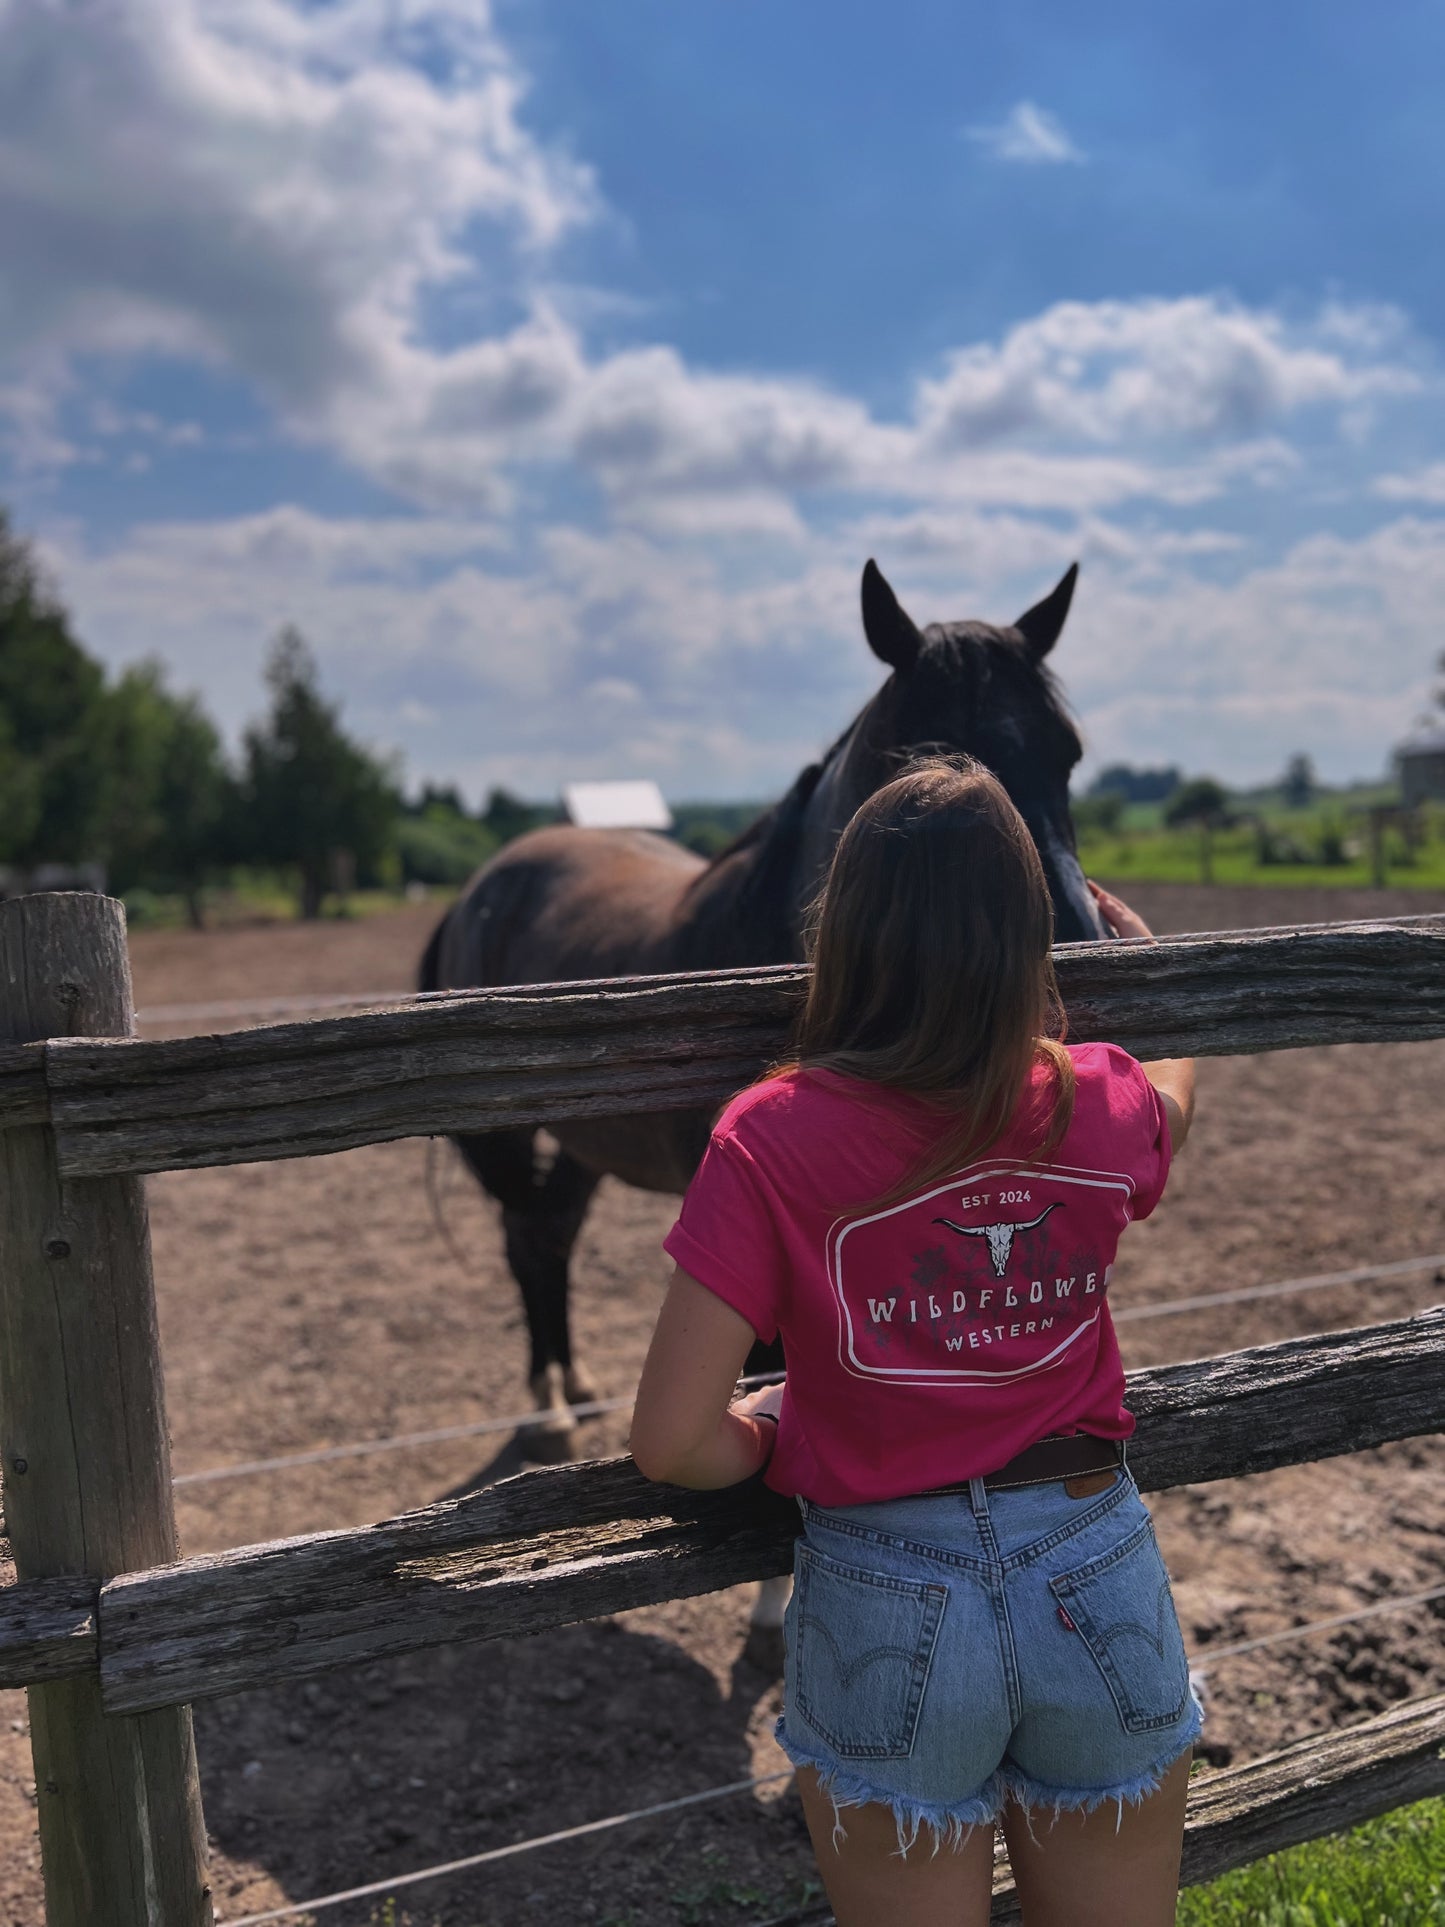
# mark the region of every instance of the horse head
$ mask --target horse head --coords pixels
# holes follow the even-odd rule
[[[1083,749],[1047,660],[1067,618],[1079,567],[1073,564],[1051,592],[1005,629],[976,621],[915,626],[872,559],[862,577],[862,620],[869,646],[893,674],[859,717],[846,759],[864,779],[865,792],[911,756],[928,751],[966,752],[998,775],[1030,829],[1041,856],[1054,905],[1057,941],[1094,940],[1107,934],[1079,864],[1068,796],[1070,775]]]

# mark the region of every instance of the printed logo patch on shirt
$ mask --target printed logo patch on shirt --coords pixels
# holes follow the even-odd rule
[[[1098,1321],[1110,1270],[1098,1254],[1111,1250],[1128,1218],[1133,1181],[1122,1174],[1069,1167],[1006,1164],[970,1168],[893,1207],[837,1220],[828,1234],[828,1273],[839,1307],[839,1359],[852,1375],[925,1383],[979,1383],[1020,1378],[1054,1366]]]

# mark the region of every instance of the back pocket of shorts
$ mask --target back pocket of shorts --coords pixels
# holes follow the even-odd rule
[[[1125,1730],[1136,1733],[1172,1726],[1182,1717],[1189,1697],[1188,1666],[1166,1570],[1150,1523],[1147,1519],[1126,1541],[1081,1568],[1050,1580],[1051,1589],[1087,1646],[1108,1685]]]
[[[946,1586],[909,1580],[843,1564],[801,1544],[797,1550],[793,1697],[803,1718],[841,1757],[879,1759],[905,1757],[911,1752],[947,1596]]]

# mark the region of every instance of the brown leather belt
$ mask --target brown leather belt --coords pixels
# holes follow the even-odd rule
[[[1059,1481],[1125,1466],[1125,1442],[1081,1434],[1050,1436],[1036,1442],[994,1472],[984,1475],[984,1489],[991,1491]],[[919,1497],[969,1493],[969,1481],[926,1489]]]

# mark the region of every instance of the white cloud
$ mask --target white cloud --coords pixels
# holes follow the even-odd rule
[[[1371,485],[1372,493],[1387,500],[1410,501],[1445,507],[1445,462],[1438,462],[1407,473],[1386,474],[1375,478]]]
[[[1251,480],[1268,484],[1292,458],[1272,432],[1308,407],[1358,410],[1418,386],[1399,317],[1378,306],[1332,303],[1309,323],[1213,297],[1057,304],[996,340],[963,345],[916,389],[900,420],[882,420],[852,396],[795,376],[696,368],[666,341],[596,356],[586,346],[587,311],[553,275],[552,244],[601,208],[589,170],[531,133],[521,117],[527,79],[495,31],[484,0],[332,0],[114,0],[90,11],[83,35],[64,0],[0,0],[0,224],[7,236],[7,299],[0,307],[0,413],[32,465],[94,459],[115,436],[93,418],[94,449],[59,431],[55,408],[85,355],[177,354],[222,366],[267,399],[284,429],[318,441],[401,497],[441,512],[507,517],[535,470],[581,470],[629,525],[696,537],[800,540],[802,503],[827,492],[1087,511],[1134,499],[1201,502],[1242,479],[1245,442],[1261,447]],[[427,340],[428,303],[456,290],[508,296],[523,318],[453,347]],[[1021,102],[1004,126],[1040,151],[1068,140],[1040,108]]]
[[[966,130],[971,138],[985,148],[996,159],[1007,162],[1029,164],[1082,164],[1086,158],[1070,137],[1057,116],[1026,98],[1017,103],[1002,122],[996,125],[976,126]]]
[[[1347,404],[1415,392],[1421,379],[1412,367],[1338,339],[1338,308],[1331,310],[1329,336],[1306,325],[1292,327],[1270,310],[1249,309],[1213,296],[1059,304],[1012,329],[999,344],[981,343],[955,352],[941,377],[921,385],[919,424],[936,447],[973,447],[1044,433],[1102,444],[1248,436],[1310,406]]]
[[[876,549],[917,620],[1011,619],[1080,556],[1081,587],[1055,664],[1083,724],[1092,762],[1172,760],[1237,781],[1263,777],[1303,747],[1332,778],[1377,771],[1425,698],[1445,582],[1445,521],[1404,517],[1357,538],[1313,534],[1263,562],[1238,535],[1207,527],[1143,530],[1090,515],[1068,523],[966,508],[868,515],[810,539],[797,559],[753,555],[742,573],[727,553],[640,532],[552,528],[528,567],[478,552],[466,527],[394,520],[333,521],[296,509],[220,524],[151,526],[109,554],[62,530],[47,553],[86,638],[116,661],[159,650],[183,685],[198,683],[230,731],[260,706],[263,644],[281,621],[299,621],[361,734],[406,751],[412,777],[457,778],[474,793],[499,780],[541,795],[573,776],[656,776],[673,795],[775,794],[858,708],[883,675],[862,640],[857,601],[860,558]]]
[[[334,429],[337,406],[406,370],[421,290],[462,280],[474,270],[462,236],[477,221],[493,222],[516,246],[544,249],[593,205],[588,171],[537,144],[518,118],[523,78],[492,30],[486,0],[421,9],[404,0],[343,0],[319,9],[266,0],[122,0],[86,9],[82,20],[64,0],[0,0],[0,227],[6,234],[7,299],[0,307],[0,356],[59,387],[73,355],[163,353],[205,358],[241,372],[297,426]]]
[[[1366,537],[1298,536],[1323,496],[1319,451],[1357,471],[1385,406],[1437,383],[1403,316],[1378,304],[1337,302],[1294,316],[1216,296],[1057,303],[993,338],[958,344],[887,417],[841,389],[790,373],[697,367],[665,338],[601,353],[588,329],[618,315],[660,328],[656,311],[558,277],[557,239],[604,211],[588,170],[526,126],[525,78],[478,0],[105,0],[78,31],[66,0],[0,0],[0,223],[8,237],[0,328],[0,419],[31,466],[160,461],[209,427],[104,402],[94,357],[180,356],[226,370],[264,400],[279,433],[309,438],[417,512],[338,518],[290,504],[240,518],[146,524],[110,551],[57,524],[50,555],[87,639],[115,662],[159,650],[234,730],[258,704],[260,652],[282,621],[300,622],[362,731],[407,748],[416,772],[544,790],[568,775],[656,774],[675,793],[771,791],[848,717],[879,677],[858,632],[857,569],[874,549],[927,618],[1010,618],[1079,555],[1085,576],[1060,667],[1101,750],[1254,776],[1302,746],[1339,775],[1379,759],[1418,699],[1445,582],[1445,528],[1407,516]],[[988,139],[1006,159],[1081,159],[1053,117],[1025,102]],[[1439,465],[1337,484],[1337,502],[1445,503]],[[1278,532],[1257,539],[1249,509],[1265,490]],[[427,326],[437,298],[453,301],[446,346]],[[467,309],[496,320],[457,341]]]
[[[690,366],[674,347],[658,343],[592,359],[578,333],[542,301],[511,334],[445,353],[409,347],[391,378],[337,406],[335,440],[358,465],[416,500],[505,509],[511,474],[530,465],[574,465],[598,481],[615,513],[631,522],[680,531],[796,535],[800,501],[828,491],[1084,510],[1136,499],[1197,503],[1238,485],[1275,486],[1299,461],[1274,430],[1309,409],[1353,410],[1419,390],[1422,376],[1397,353],[1340,340],[1337,313],[1329,329],[1205,296],[1176,300],[1058,304],[995,341],[956,350],[938,375],[920,380],[904,418],[884,421],[852,397],[799,378],[716,372]]]

